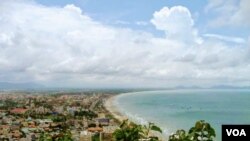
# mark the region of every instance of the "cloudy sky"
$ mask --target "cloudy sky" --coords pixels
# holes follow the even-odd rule
[[[128,0],[124,1],[108,0],[2,0],[0,4],[0,81],[18,83],[29,82],[42,84],[46,86],[89,87],[158,87],[191,86],[195,85],[205,87],[216,85],[250,86],[250,0],[159,0],[155,1],[149,0]]]

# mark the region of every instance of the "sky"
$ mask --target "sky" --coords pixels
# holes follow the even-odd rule
[[[155,1],[149,0],[128,0],[124,1],[110,0],[101,1],[96,0],[4,0],[0,4],[0,82],[23,83],[31,82],[51,87],[145,87],[162,87],[191,86],[209,87],[220,85],[229,85],[242,87],[250,85],[250,15],[250,0],[159,0]]]

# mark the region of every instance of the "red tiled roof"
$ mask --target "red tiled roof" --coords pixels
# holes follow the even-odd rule
[[[95,131],[99,132],[103,131],[103,128],[97,127],[92,127],[88,128],[88,131],[93,132],[97,132]]]
[[[20,108],[17,108],[13,109],[9,112],[16,114],[23,114],[28,110],[26,109]]]
[[[0,128],[5,129],[10,128],[10,126],[8,125],[1,125]]]

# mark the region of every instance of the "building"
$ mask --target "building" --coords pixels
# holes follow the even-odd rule
[[[19,108],[14,108],[16,109],[12,109],[10,112],[10,113],[15,114],[25,114],[28,110],[29,109]]]
[[[102,126],[108,126],[110,122],[110,119],[108,118],[100,118],[96,119],[98,124]]]

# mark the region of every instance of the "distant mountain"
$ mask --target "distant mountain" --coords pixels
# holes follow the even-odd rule
[[[214,85],[216,86],[207,87],[193,86],[178,86],[174,88],[176,89],[250,89],[250,86],[241,86],[243,87],[238,86],[224,85]]]
[[[40,84],[32,83],[16,83],[4,82],[0,82],[0,89],[15,89],[13,90],[22,89],[33,89],[44,88],[44,86]]]
[[[211,87],[213,89],[249,89],[250,87],[248,86],[244,86],[242,87],[238,86],[224,85],[219,85]]]
[[[176,86],[175,89],[204,89],[202,87],[196,86]]]

